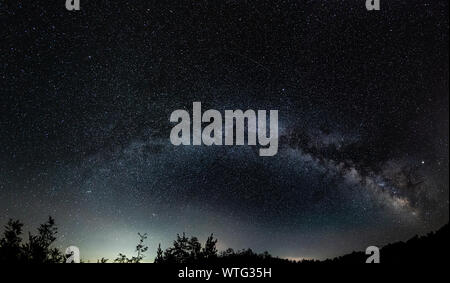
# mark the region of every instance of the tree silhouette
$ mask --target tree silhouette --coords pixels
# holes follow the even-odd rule
[[[212,260],[217,257],[217,250],[215,246],[217,242],[217,239],[214,239],[212,234],[207,240],[203,248],[197,237],[188,238],[185,233],[181,234],[183,235],[177,234],[177,239],[173,242],[173,246],[166,249],[163,253],[159,244],[157,255],[154,262],[157,263],[197,263],[204,262],[208,260]]]
[[[101,259],[97,260],[97,263],[107,263],[108,261],[109,260],[103,257]]]
[[[23,224],[19,221],[10,219],[5,227],[3,237],[0,241],[0,262],[19,262],[42,263],[59,263],[64,261],[64,256],[58,249],[50,247],[56,239],[57,229],[54,219],[50,216],[47,221],[38,228],[38,234],[36,235],[29,234],[27,243],[23,244],[21,236]]]
[[[186,263],[193,262],[201,260],[202,254],[202,249],[201,245],[196,237],[187,238],[184,232],[181,236],[177,233],[177,239],[173,242],[173,246],[166,249],[163,254],[160,245],[158,246],[157,255],[154,261],[156,263]]]
[[[4,229],[5,229],[3,238],[0,241],[0,262],[20,262],[23,257],[21,246],[22,239],[21,237],[23,224],[16,220],[9,219],[8,223],[5,225]]]
[[[142,234],[138,233],[139,238],[139,242],[136,246],[135,252],[136,250],[137,255],[130,258],[129,258],[125,255],[121,253],[119,253],[118,257],[113,261],[116,263],[140,263],[143,259],[145,257],[145,253],[148,249],[148,246],[144,245],[144,242],[147,238],[147,234]]]
[[[24,247],[24,250],[26,254],[27,259],[31,262],[38,263],[56,263],[62,261],[63,257],[61,252],[55,248],[51,249],[50,245],[56,240],[57,230],[54,219],[51,216],[47,221],[38,228],[38,235],[32,235],[30,232],[28,242]]]
[[[181,237],[178,233],[177,235],[177,239],[173,242],[173,247],[167,249],[165,253],[165,256],[171,261],[173,261],[177,263],[186,263],[189,261],[190,253],[190,247],[189,249],[190,242],[188,238],[186,236],[184,232]]]
[[[207,239],[205,246],[202,250],[203,256],[205,260],[211,260],[217,258],[217,253],[216,244],[218,240],[216,238],[215,240],[212,233]]]
[[[144,242],[147,238],[147,234],[142,234],[138,233],[138,234],[140,238],[138,245],[136,247],[137,256],[136,257],[132,257],[132,262],[134,263],[138,263],[142,261],[145,256],[144,253],[148,250],[148,246],[146,246],[145,247]]]
[[[158,245],[158,246],[156,258],[155,257],[154,263],[163,263],[164,259],[163,256],[163,252],[161,248],[161,244]]]
[[[127,256],[121,253],[119,253],[117,258],[113,261],[116,263],[128,263],[131,261],[126,257]]]

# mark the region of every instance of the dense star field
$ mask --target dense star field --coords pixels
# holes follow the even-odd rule
[[[382,11],[366,11],[364,1],[169,1],[81,1],[81,11],[67,11],[61,1],[4,1],[0,3],[1,35],[0,54],[0,221],[2,225],[10,218],[21,219],[31,231],[52,214],[59,228],[58,247],[79,246],[83,259],[114,258],[119,252],[132,253],[137,239],[137,232],[149,233],[149,261],[154,258],[157,244],[167,247],[179,232],[197,236],[203,241],[211,232],[219,239],[218,248],[250,248],[286,258],[324,258],[337,256],[372,245],[382,245],[438,229],[449,220],[449,100],[449,33],[448,0],[382,1]],[[279,150],[273,158],[258,156],[259,146],[175,146],[170,143],[170,114],[177,109],[192,111],[193,101],[201,101],[203,109],[279,110]]]

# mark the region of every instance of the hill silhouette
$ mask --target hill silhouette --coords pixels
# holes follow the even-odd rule
[[[196,237],[188,237],[184,234],[178,234],[172,245],[163,251],[159,243],[157,250],[157,255],[153,262],[160,264],[218,264],[222,265],[257,264],[342,264],[356,264],[365,263],[368,256],[364,251],[355,252],[342,256],[321,261],[311,260],[295,261],[274,257],[267,252],[255,253],[250,248],[236,251],[230,248],[219,252],[216,247],[217,240],[212,233],[203,246]],[[48,221],[40,225],[37,235],[28,234],[28,241],[24,242],[22,238],[23,230],[23,225],[20,221],[10,219],[4,227],[4,231],[0,241],[0,263],[62,263],[66,261],[66,255],[56,248],[51,247],[57,237],[57,228],[53,218],[49,217]],[[416,236],[405,242],[398,242],[386,245],[380,249],[380,262],[389,264],[394,263],[437,263],[445,261],[448,250],[448,242],[449,232],[448,223],[436,232],[431,232],[423,236]],[[145,243],[148,234],[139,234],[139,241],[135,248],[136,256],[128,257],[121,253],[112,262],[105,258],[98,259],[99,263],[113,262],[120,263],[139,263],[144,260],[148,247]]]
[[[380,262],[383,263],[393,264],[402,263],[412,264],[417,263],[439,263],[446,262],[446,258],[449,250],[449,246],[448,242],[449,236],[449,226],[447,224],[435,232],[431,232],[426,235],[418,237],[417,235],[405,242],[398,242],[386,245],[380,249]],[[368,256],[363,252],[353,252],[353,253],[332,259],[325,260],[326,263],[358,263],[365,262]]]

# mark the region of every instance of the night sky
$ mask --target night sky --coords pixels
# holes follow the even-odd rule
[[[83,259],[93,261],[102,257],[113,259],[119,252],[131,254],[138,239],[137,232],[150,234],[148,260],[152,262],[159,242],[164,249],[181,232],[199,237],[202,242],[212,232],[219,239],[218,248],[248,248],[286,258],[324,258],[337,256],[372,245],[382,245],[438,229],[449,220],[449,30],[448,1],[434,0],[382,1],[382,11],[366,11],[364,0],[328,1],[169,1],[81,1],[81,11],[66,11],[64,1],[1,1],[0,6],[0,222],[3,226],[9,217],[20,219],[31,232],[51,214],[59,227],[58,247],[79,246]],[[259,157],[259,146],[175,146],[170,143],[170,114],[177,109],[192,111],[193,101],[201,101],[203,110],[278,109],[280,143],[278,153],[272,157]]]

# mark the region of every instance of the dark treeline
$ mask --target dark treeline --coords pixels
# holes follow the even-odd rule
[[[36,235],[29,233],[27,242],[23,242],[22,238],[23,230],[23,225],[20,221],[10,219],[4,228],[3,236],[0,240],[0,262],[5,263],[59,263],[64,261],[64,257],[61,251],[56,248],[51,248],[51,246],[56,239],[57,229],[53,218],[49,217],[48,221],[38,227],[38,234]]]
[[[398,242],[387,245],[380,249],[380,263],[397,264],[405,264],[424,263],[428,264],[433,263],[443,263],[448,261],[449,243],[448,245],[449,233],[448,223],[436,232],[431,232],[426,235],[419,237],[417,235],[405,242]],[[363,252],[353,252],[353,253],[324,261],[326,263],[331,263],[335,262],[342,263],[358,263],[365,262],[368,256]]]
[[[368,256],[363,252],[356,252],[332,259],[322,261],[312,260],[305,260],[298,262],[271,256],[268,252],[256,253],[249,249],[235,251],[231,248],[224,251],[218,251],[216,245],[218,240],[211,234],[202,246],[197,237],[188,237],[184,234],[178,234],[172,245],[164,250],[158,244],[155,263],[180,264],[220,264],[224,265],[235,264],[266,264],[289,263],[313,264],[340,263],[365,263]],[[23,224],[17,220],[9,220],[5,226],[3,234],[0,240],[0,263],[63,263],[66,259],[66,255],[55,247],[51,247],[57,237],[57,229],[54,219],[50,217],[45,223],[40,225],[36,235],[28,233],[27,241],[23,241]],[[397,263],[438,262],[445,260],[448,249],[448,223],[438,231],[430,233],[422,237],[416,236],[405,242],[399,242],[387,245],[380,249],[380,262],[385,263]],[[134,256],[128,257],[121,252],[112,262],[105,258],[99,259],[99,263],[113,262],[118,263],[139,263],[143,261],[148,248],[146,244],[147,234],[138,233],[139,239]]]
[[[157,251],[157,255],[154,262],[157,263],[169,263],[196,264],[198,263],[219,264],[259,263],[287,263],[289,260],[273,257],[267,252],[259,254],[254,252],[250,249],[247,249],[236,251],[230,248],[224,251],[219,252],[216,247],[217,239],[214,238],[213,233],[208,237],[203,247],[196,237],[192,237],[188,238],[184,233],[182,235],[178,235],[172,246],[163,251],[159,244]]]

